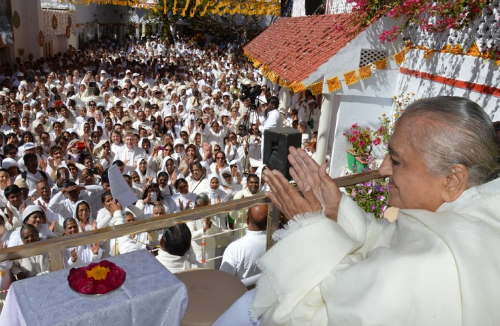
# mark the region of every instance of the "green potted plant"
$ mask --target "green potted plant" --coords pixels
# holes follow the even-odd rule
[[[347,150],[347,154],[348,166],[351,171],[355,170],[354,168],[358,163],[364,166],[360,170],[359,165],[357,169],[359,171],[366,167],[368,163],[366,159],[371,150],[372,140],[372,132],[369,127],[362,128],[356,123],[351,126],[350,131],[343,133],[347,141],[352,145],[352,149]]]

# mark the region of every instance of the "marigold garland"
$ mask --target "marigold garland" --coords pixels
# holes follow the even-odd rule
[[[339,90],[341,87],[341,85],[338,77],[332,77],[334,78],[327,79],[328,90],[329,92],[333,92]]]
[[[311,90],[312,94],[313,95],[317,95],[322,93],[323,91],[323,81],[319,81],[321,82],[317,82],[310,85]]]
[[[351,85],[359,81],[358,80],[356,73],[356,71],[354,70],[352,71],[348,72],[344,74],[343,74],[346,85]]]
[[[399,52],[394,56],[395,62],[397,65],[401,65],[404,62],[405,58],[405,54],[406,50],[403,50]]]
[[[471,46],[466,53],[466,55],[473,56],[480,56],[481,53],[480,52],[478,47],[476,43],[474,41]]]
[[[451,49],[451,52],[452,54],[459,55],[463,53],[463,47],[461,45],[457,44]]]
[[[382,70],[387,69],[387,58],[380,60],[375,62],[375,68],[379,70]]]
[[[359,71],[359,75],[362,80],[366,79],[372,76],[372,68],[371,64],[360,68]]]

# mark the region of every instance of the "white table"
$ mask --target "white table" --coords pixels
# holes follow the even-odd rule
[[[107,259],[124,269],[127,275],[124,284],[118,289],[108,294],[97,296],[87,296],[74,292],[69,286],[67,279],[69,269],[62,270],[16,282],[11,285],[4,307],[0,316],[0,325],[10,326],[23,325],[111,325],[115,326],[136,325],[144,326],[163,325],[179,325],[182,319],[188,304],[188,297],[185,285],[174,276],[149,253],[145,249]]]

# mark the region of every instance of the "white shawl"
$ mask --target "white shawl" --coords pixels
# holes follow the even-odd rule
[[[277,231],[276,238],[281,240],[260,261],[262,273],[257,285],[256,295],[250,311],[254,318],[261,317],[262,325],[484,325],[496,325],[500,319],[500,276],[500,257],[497,251],[500,246],[500,178],[486,184],[466,190],[455,202],[443,204],[436,213],[422,210],[400,210],[398,220],[391,224],[385,219],[379,220],[364,212],[348,197],[341,198],[337,223],[318,213],[300,217],[286,229]]]

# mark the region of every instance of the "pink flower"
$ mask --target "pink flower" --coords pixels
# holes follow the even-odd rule
[[[380,139],[376,138],[378,139],[373,140],[373,144],[376,146],[380,144],[381,143]]]
[[[350,140],[351,143],[353,143],[357,141],[357,137],[351,137]]]
[[[360,141],[359,144],[360,147],[364,147],[366,145],[365,141]]]

